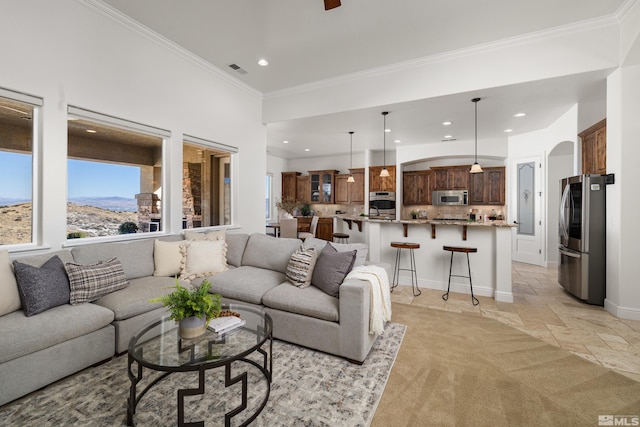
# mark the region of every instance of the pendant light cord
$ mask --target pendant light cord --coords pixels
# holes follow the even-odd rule
[[[388,112],[382,112],[383,118],[383,168],[386,169],[386,117],[388,114]]]

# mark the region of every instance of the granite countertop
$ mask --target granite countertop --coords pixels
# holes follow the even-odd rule
[[[421,224],[449,225],[479,227],[515,227],[517,224],[510,224],[503,220],[490,220],[485,222],[450,219],[449,220],[433,219],[406,219],[394,220],[375,218],[370,218],[366,216],[343,214],[337,214],[333,217],[346,220],[379,223]]]

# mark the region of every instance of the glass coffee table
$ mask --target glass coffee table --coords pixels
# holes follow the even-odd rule
[[[236,312],[247,323],[236,329],[219,334],[208,328],[204,334],[196,338],[182,339],[178,333],[177,322],[169,319],[168,315],[149,325],[131,339],[128,351],[128,374],[131,383],[129,397],[127,401],[127,425],[133,425],[136,408],[147,392],[170,374],[181,372],[196,372],[198,377],[198,386],[194,388],[183,388],[179,385],[175,386],[177,393],[177,426],[204,426],[204,421],[185,423],[185,397],[205,394],[206,373],[217,368],[224,368],[224,379],[222,383],[225,389],[241,382],[241,397],[237,406],[224,414],[225,426],[230,426],[233,418],[247,409],[248,388],[252,382],[248,381],[249,371],[255,372],[264,377],[259,382],[266,382],[266,394],[250,408],[253,412],[242,417],[242,426],[250,424],[264,408],[269,397],[272,375],[272,322],[270,317],[261,311],[247,306],[232,304],[222,308]],[[143,377],[144,368],[161,373],[138,393],[138,386]],[[214,392],[219,392],[222,387],[215,388]]]

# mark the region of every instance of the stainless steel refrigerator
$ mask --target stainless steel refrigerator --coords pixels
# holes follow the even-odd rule
[[[560,180],[561,198],[559,220],[559,243],[560,260],[558,272],[558,280],[561,286],[578,298],[590,304],[603,306],[606,292],[606,187],[603,175],[580,175]]]

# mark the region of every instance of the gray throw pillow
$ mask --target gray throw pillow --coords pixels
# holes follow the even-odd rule
[[[70,284],[70,303],[74,305],[82,303],[94,301],[105,295],[123,288],[128,285],[128,281],[125,276],[122,264],[119,260],[114,257],[108,260],[89,265],[83,265],[72,263],[65,264]]]
[[[40,313],[54,307],[70,303],[70,286],[64,265],[58,256],[53,256],[40,267],[36,267],[16,261],[13,262],[14,270],[24,313],[28,317]]]
[[[331,244],[327,244],[319,255],[314,268],[311,284],[329,295],[339,298],[339,288],[347,274],[352,270],[356,256],[356,250],[345,252],[338,252]]]

